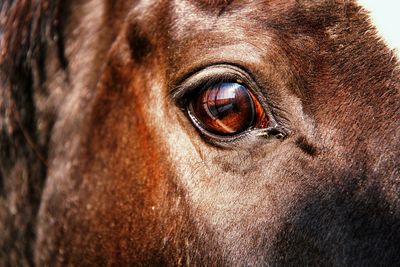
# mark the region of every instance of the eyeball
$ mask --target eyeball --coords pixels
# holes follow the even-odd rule
[[[251,91],[243,84],[236,82],[220,82],[204,88],[196,95],[190,99],[189,103],[188,110],[195,125],[201,128],[200,130],[219,136],[231,136],[239,134],[249,129],[267,127],[269,121],[260,103]]]

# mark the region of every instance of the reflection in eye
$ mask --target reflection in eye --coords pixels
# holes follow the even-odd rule
[[[211,133],[219,135],[234,135],[242,132],[254,127],[261,128],[267,127],[268,120],[263,109],[258,101],[250,91],[242,84],[235,82],[222,82],[203,89],[196,97],[192,98],[189,104],[189,112],[191,112],[201,128]]]

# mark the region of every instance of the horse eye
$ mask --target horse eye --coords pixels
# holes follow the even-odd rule
[[[268,119],[261,105],[253,94],[246,86],[236,82],[222,82],[207,87],[190,100],[188,108],[189,114],[195,125],[210,133],[221,136],[229,136],[238,134],[252,128],[263,128],[268,126]]]

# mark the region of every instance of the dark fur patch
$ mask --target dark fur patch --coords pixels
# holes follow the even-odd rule
[[[142,32],[140,26],[137,24],[132,24],[129,28],[127,35],[128,42],[130,47],[132,59],[136,62],[138,63],[142,62],[145,57],[151,52],[152,48],[151,49],[151,44],[149,40],[146,35]]]
[[[363,198],[353,192],[357,186],[352,179],[354,173],[342,174],[348,180],[338,188],[324,189],[324,194],[315,194],[307,195],[292,211],[290,217],[276,240],[275,246],[274,265],[285,266],[295,263],[304,266],[389,266],[400,260],[400,255],[398,249],[398,242],[400,235],[400,225],[399,218],[390,213],[387,209],[388,205],[381,197],[379,192],[374,187],[366,191]],[[365,252],[362,257],[358,256],[361,251]],[[328,209],[336,212],[325,213]],[[339,246],[332,246],[332,244],[342,244]],[[382,253],[381,248],[384,248],[386,252]],[[332,252],[330,257],[326,251]],[[345,196],[342,192],[348,192]],[[334,234],[331,228],[335,229]],[[326,177],[332,175],[328,173]],[[330,223],[320,223],[325,221]],[[344,242],[341,240],[349,240]]]
[[[316,156],[318,153],[318,149],[305,138],[307,137],[302,136],[298,138],[295,143],[296,143],[296,146],[302,150],[305,153],[311,156]]]

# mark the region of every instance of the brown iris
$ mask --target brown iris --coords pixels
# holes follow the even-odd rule
[[[252,93],[242,84],[235,82],[223,82],[204,89],[191,101],[189,108],[195,118],[202,128],[213,134],[224,135],[233,135],[244,131],[252,127],[267,127],[268,121],[262,107]]]

